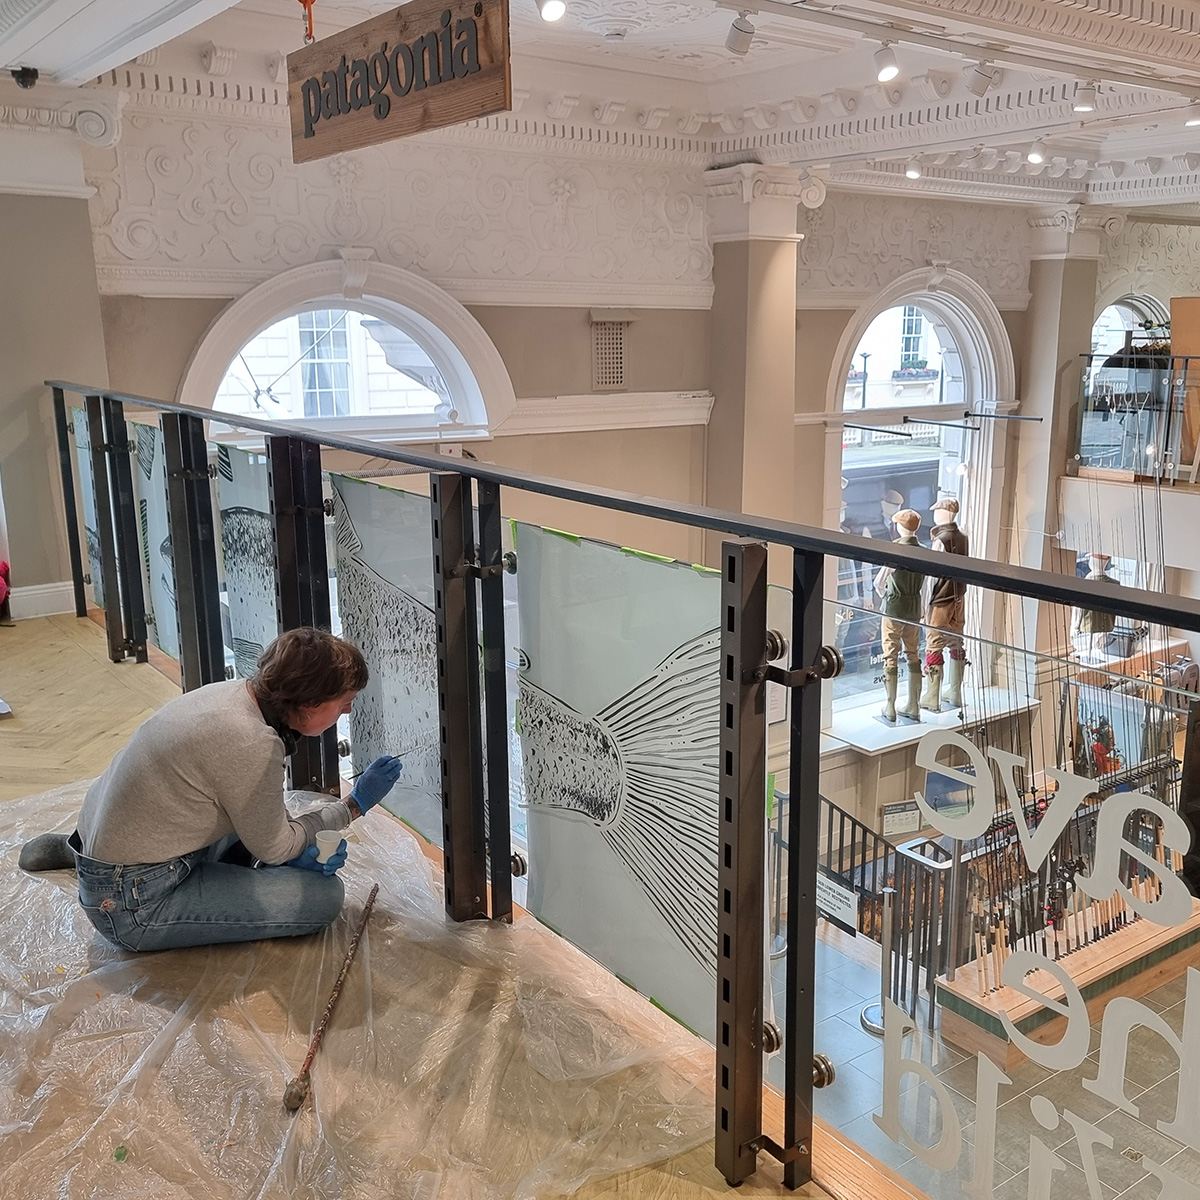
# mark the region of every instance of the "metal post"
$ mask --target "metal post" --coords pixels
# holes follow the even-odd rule
[[[949,955],[946,973],[948,981],[953,981],[960,962],[962,950],[962,923],[966,908],[965,886],[967,873],[962,860],[962,842],[956,839],[952,844],[953,859],[949,884],[950,894],[949,909]]]
[[[719,749],[720,808],[718,882],[717,1013],[715,1162],[728,1183],[736,1186],[755,1171],[762,1132],[762,1083],[764,868],[766,733],[765,703],[767,554],[764,543],[725,540],[722,545],[721,726]],[[810,947],[816,915],[807,932]],[[789,962],[795,951],[789,935]]]
[[[331,616],[319,445],[297,437],[267,437],[269,480],[276,547],[276,596],[280,631],[308,627],[330,630]],[[341,787],[335,726],[319,736],[302,738],[290,760],[291,787],[337,795]]]
[[[431,507],[437,647],[443,814],[444,890],[447,915],[454,921],[487,918],[487,861],[478,660],[478,639],[473,565],[471,483],[456,473],[431,474]]]
[[[69,557],[72,575],[76,617],[87,617],[87,609],[81,548],[76,507],[74,476],[64,393],[62,389],[55,387],[52,392],[62,486]]]
[[[141,568],[143,553],[132,479],[128,428],[123,415],[123,403],[104,396],[102,406],[111,466],[111,480],[117,553],[117,567],[120,578],[121,604],[125,648],[139,663],[148,661],[145,601]]]
[[[867,1031],[877,1035],[882,1035],[884,1031],[884,1011],[886,1002],[889,997],[892,967],[892,940],[894,925],[894,899],[896,892],[894,887],[883,887],[882,894],[880,988],[880,998],[878,1006],[873,1004],[865,1006],[860,1015],[860,1023]]]
[[[512,887],[506,670],[505,661],[504,596],[501,501],[500,487],[496,482],[479,480],[478,485],[482,628],[483,678],[487,757],[487,841],[490,871],[491,901],[491,919],[512,922]]]
[[[789,1189],[800,1186],[812,1179],[813,1081],[815,1001],[815,933],[817,921],[816,887],[820,815],[821,688],[819,678],[793,691],[790,751],[789,871],[787,989],[788,1004],[784,1040],[785,1074],[785,1148],[791,1155],[784,1165],[784,1183]],[[796,550],[793,555],[793,612],[791,644],[794,670],[817,666],[822,654],[823,555]]]
[[[215,532],[203,422],[196,417],[164,412],[160,419],[164,445],[165,486],[171,533],[171,556],[175,588],[182,688],[185,692],[225,678]]]
[[[103,589],[105,600],[105,627],[110,660],[121,663],[125,655],[124,638],[121,615],[121,601],[118,581],[104,424],[100,396],[88,395],[85,400],[92,467],[97,532]]]

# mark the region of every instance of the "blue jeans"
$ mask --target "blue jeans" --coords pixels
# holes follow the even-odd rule
[[[235,836],[167,862],[115,865],[82,855],[77,834],[70,839],[76,853],[79,900],[91,923],[104,938],[121,949],[145,952],[192,946],[304,935],[320,931],[336,919],[344,900],[344,887],[337,876],[294,867],[252,867],[219,860],[233,848],[242,849]]]

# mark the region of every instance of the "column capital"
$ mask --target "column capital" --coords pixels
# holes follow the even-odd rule
[[[798,205],[817,209],[825,198],[825,183],[808,173],[785,167],[756,164],[739,164],[734,166],[708,170],[704,174],[706,201],[712,241],[777,240],[800,241],[796,218]]]
[[[1123,230],[1127,219],[1124,214],[1101,208],[1094,208],[1076,203],[1038,209],[1027,220],[1033,233],[1032,258],[1099,258],[1103,255],[1105,238],[1116,236]]]

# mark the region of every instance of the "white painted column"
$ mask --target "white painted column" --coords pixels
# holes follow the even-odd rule
[[[1015,486],[1010,559],[1023,566],[1074,573],[1074,563],[1052,535],[1062,527],[1057,488],[1073,451],[1079,409],[1083,356],[1090,352],[1099,263],[1104,237],[1119,232],[1125,220],[1120,216],[1090,212],[1078,205],[1042,211],[1029,219],[1035,238],[1030,270],[1030,301],[1020,383],[1021,414],[1042,416],[1041,424],[1022,422],[1017,437],[1014,467]],[[1038,624],[1036,602],[1026,602],[1023,627],[1038,630],[1038,648],[1048,649],[1052,630],[1045,620]]]
[[[787,168],[744,164],[706,172],[705,183],[710,229],[714,249],[711,366],[715,401],[710,421],[706,463],[706,496],[712,506],[791,520],[794,506],[794,427],[796,335],[797,210],[801,203],[816,207],[824,197],[824,186]],[[707,549],[711,556],[720,538],[714,538]]]

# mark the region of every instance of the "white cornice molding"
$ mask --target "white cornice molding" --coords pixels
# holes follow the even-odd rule
[[[610,430],[707,425],[714,402],[714,394],[707,391],[692,392],[642,392],[572,395],[538,398],[518,398],[513,412],[501,425],[493,427],[492,434],[497,437],[520,435],[591,432]]]
[[[1148,3],[1144,0],[891,0],[895,6],[920,13],[923,20],[929,20],[933,14],[987,28],[1033,35],[1065,47],[1112,51],[1122,61],[1138,60],[1148,64],[1179,67],[1200,62],[1200,14],[1194,5]]]
[[[661,309],[710,309],[714,290],[711,283],[702,285],[635,283],[628,284],[599,281],[560,282],[512,280],[465,280],[441,278],[430,280],[461,303],[480,306],[587,307],[604,306]],[[97,263],[97,277],[100,295],[136,295],[154,298],[238,298],[272,277],[272,273],[253,269],[228,269],[181,266],[167,267],[130,263],[117,265]],[[78,194],[90,197],[96,189],[88,188]]]
[[[871,300],[879,289],[851,288],[821,288],[805,287],[797,293],[797,311],[808,311],[855,310]],[[1027,289],[989,292],[991,299],[999,311],[1023,312],[1027,309],[1032,295]]]

